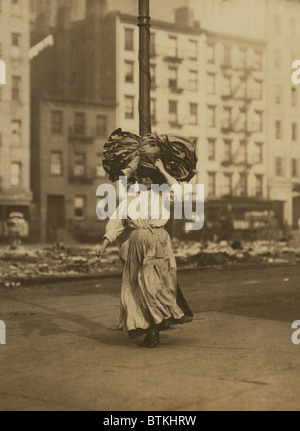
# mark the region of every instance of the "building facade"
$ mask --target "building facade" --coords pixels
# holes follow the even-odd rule
[[[299,159],[297,114],[299,108],[297,87],[291,85],[291,57],[297,58],[297,20],[299,16],[299,2],[278,0],[268,1],[254,0],[249,14],[244,14],[248,4],[243,0],[206,0],[200,3],[189,0],[192,10],[184,6],[174,11],[174,21],[152,19],[151,34],[151,115],[152,131],[183,136],[193,139],[197,147],[198,158],[197,175],[193,181],[205,184],[205,202],[207,227],[218,230],[222,224],[226,231],[237,231],[259,237],[267,230],[271,233],[276,228],[282,228],[286,222],[297,227],[299,216]],[[97,104],[114,108],[108,134],[118,127],[138,134],[139,65],[138,60],[138,31],[136,15],[114,11],[114,2],[88,1],[85,19],[73,22],[68,7],[60,7],[58,24],[53,28],[54,46],[47,48],[33,60],[32,93],[34,100],[49,99],[82,104],[86,102],[95,108]],[[287,20],[284,25],[279,22],[283,17]]]
[[[28,3],[20,0],[2,1],[0,11],[0,59],[5,70],[5,84],[0,84],[0,237],[7,236],[6,221],[9,213],[17,211],[22,212],[28,222],[29,219],[29,209],[32,198],[32,194],[30,190],[30,94],[29,86],[30,78],[30,68],[28,56],[29,44],[29,14]]]
[[[296,229],[300,227],[300,100],[300,88],[291,82],[291,76],[293,71],[292,66],[293,61],[300,58],[300,48],[299,44],[300,34],[300,1],[268,0],[267,27],[267,39],[268,43],[267,58],[267,70],[268,104],[267,113],[269,146],[268,161],[268,171],[269,193],[271,199],[281,201],[284,207],[284,219],[286,223]]]
[[[106,104],[70,101],[46,98],[41,98],[33,108],[33,118],[39,120],[32,123],[32,188],[35,199],[35,209],[32,213],[32,237],[43,242],[66,241],[71,239],[82,240],[91,240],[100,239],[104,232],[104,223],[98,220],[96,216],[96,207],[97,203],[96,192],[98,186],[108,180],[102,165],[102,156],[103,146],[107,138],[108,131],[112,129],[115,123],[114,112],[114,107]]]

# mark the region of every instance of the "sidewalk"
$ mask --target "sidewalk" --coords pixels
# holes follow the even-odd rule
[[[194,321],[161,333],[161,346],[156,349],[146,349],[139,346],[141,339],[129,341],[126,335],[121,332],[107,329],[114,324],[119,311],[119,296],[115,294],[96,294],[91,292],[78,296],[74,291],[61,296],[53,289],[42,295],[36,290],[20,299],[18,295],[1,298],[0,315],[7,323],[8,336],[6,346],[1,346],[0,366],[1,370],[0,410],[56,410],[145,411],[240,410],[299,410],[300,388],[299,381],[300,375],[299,346],[292,345],[290,325],[282,321],[270,320],[211,310],[196,314]]]

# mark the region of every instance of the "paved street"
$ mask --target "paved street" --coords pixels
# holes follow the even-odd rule
[[[165,410],[300,410],[300,345],[293,345],[291,341],[293,320],[300,320],[300,267],[278,267],[260,269],[210,270],[179,273],[180,284],[195,313],[195,321],[174,328],[161,334],[161,346],[156,349],[146,349],[138,346],[142,339],[128,341],[126,334],[110,329],[118,322],[120,279],[114,278],[11,289],[0,288],[0,320],[5,321],[7,328],[7,345],[0,345],[0,410]]]

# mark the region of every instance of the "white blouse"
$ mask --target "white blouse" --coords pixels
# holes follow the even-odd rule
[[[182,187],[174,179],[174,183],[168,185],[172,186],[171,191],[158,193],[152,190],[142,191],[138,192],[136,196],[129,196],[122,201],[106,225],[106,229],[104,237],[108,239],[110,243],[114,242],[121,234],[127,226],[133,229],[147,229],[163,227],[170,220],[170,212],[169,210],[171,202],[178,203],[182,202],[183,198],[182,193]]]

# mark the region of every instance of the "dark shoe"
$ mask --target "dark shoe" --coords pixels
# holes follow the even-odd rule
[[[149,329],[147,332],[146,336],[143,343],[142,342],[142,346],[149,348],[154,348],[158,346],[160,342],[159,337],[159,332],[152,329]]]
[[[193,317],[188,316],[184,315],[182,318],[175,320],[174,321],[175,324],[182,324],[187,323],[193,321]]]

